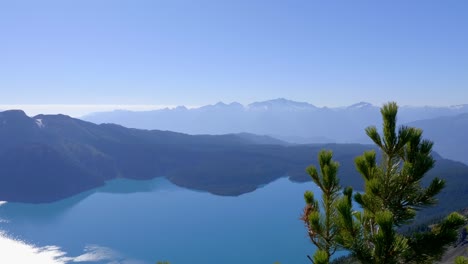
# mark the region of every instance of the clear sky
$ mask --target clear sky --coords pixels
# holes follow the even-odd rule
[[[448,105],[468,103],[468,1],[394,0],[388,1],[240,0],[56,0],[0,1],[0,105],[70,105],[201,105],[215,103],[219,101],[247,103],[281,97],[301,101],[306,101],[318,106],[341,106],[366,101],[377,105],[393,99],[402,105]]]

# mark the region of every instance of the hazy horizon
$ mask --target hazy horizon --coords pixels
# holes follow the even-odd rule
[[[228,104],[235,103],[239,103],[245,107],[254,102],[242,103],[235,101],[232,102],[219,101],[204,105],[154,105],[132,104],[125,105],[113,104],[4,104],[0,104],[0,111],[13,110],[22,110],[29,116],[34,116],[40,114],[62,114],[71,116],[77,118],[83,117],[89,114],[100,112],[106,112],[123,110],[124,111],[148,111],[166,109],[173,109],[179,107],[185,107],[189,109],[194,109],[209,105],[214,105],[220,103]],[[268,101],[279,99],[284,99],[296,102],[303,102],[308,103],[320,108],[326,107],[331,108],[337,108],[346,107],[360,103],[369,103],[380,108],[381,105],[366,101],[360,101],[347,105],[329,105],[317,104],[305,101],[295,101],[283,97],[281,98],[277,98],[265,100]],[[468,103],[461,103],[463,104],[449,105],[430,105],[426,104],[418,105],[400,105],[400,107],[451,107],[468,104]]]

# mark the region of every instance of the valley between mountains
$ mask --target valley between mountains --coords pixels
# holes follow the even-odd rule
[[[303,182],[310,181],[304,170],[309,164],[316,164],[317,153],[322,149],[328,149],[334,151],[334,158],[341,163],[339,173],[342,186],[352,186],[358,190],[362,190],[362,181],[354,167],[354,158],[374,146],[359,144],[291,144],[269,137],[249,134],[205,135],[192,135],[166,131],[154,130],[132,129],[113,124],[103,124],[99,125],[62,115],[39,115],[29,118],[23,111],[17,110],[0,112],[0,199],[12,202],[40,203],[56,201],[103,185],[108,181],[118,178],[126,178],[139,180],[163,177],[180,186],[192,189],[205,191],[219,195],[237,196],[252,191],[281,177],[289,177],[290,180]],[[447,180],[447,186],[440,195],[441,204],[435,208],[426,209],[425,217],[435,217],[441,214],[466,207],[468,199],[468,166],[462,163],[445,159],[435,153],[437,161],[435,168],[430,171],[427,182],[436,176]]]

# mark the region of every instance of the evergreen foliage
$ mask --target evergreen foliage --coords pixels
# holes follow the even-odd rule
[[[373,141],[381,152],[381,160],[378,164],[375,150],[365,152],[355,159],[355,165],[365,182],[365,191],[361,193],[356,193],[353,197],[351,188],[345,189],[344,195],[335,202],[335,209],[330,209],[330,212],[337,212],[331,220],[335,224],[334,229],[335,236],[328,243],[336,247],[340,246],[350,251],[355,259],[362,263],[377,263],[381,264],[402,263],[431,263],[440,259],[447,246],[458,238],[456,230],[465,222],[464,217],[457,213],[453,213],[439,223],[422,232],[405,235],[396,232],[400,226],[413,222],[418,210],[434,205],[437,201],[435,197],[445,186],[445,181],[435,177],[425,188],[421,181],[428,171],[433,168],[435,162],[431,154],[433,143],[422,138],[422,130],[415,128],[403,126],[397,127],[397,118],[398,106],[392,101],[381,108],[383,123],[382,136],[375,127],[368,127],[365,132]],[[352,199],[361,207],[362,211],[353,210]]]
[[[468,264],[468,258],[461,256],[457,257],[455,260],[455,264]]]
[[[319,152],[318,158],[320,169],[320,175],[314,166],[309,166],[306,170],[314,182],[322,190],[322,204],[320,207],[317,200],[315,200],[313,192],[309,191],[305,192],[304,196],[306,204],[303,214],[301,218],[304,222],[307,228],[310,239],[318,249],[315,253],[313,259],[310,258],[314,264],[324,264],[329,263],[331,255],[333,255],[337,248],[335,237],[338,231],[335,219],[337,218],[336,203],[340,195],[340,187],[337,175],[339,164],[332,160],[332,152],[323,150]],[[323,213],[321,212],[322,207]]]

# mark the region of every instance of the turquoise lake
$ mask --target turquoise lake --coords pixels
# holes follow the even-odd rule
[[[311,263],[305,256],[314,254],[314,247],[308,239],[304,225],[299,219],[304,204],[303,194],[306,189],[317,191],[313,183],[293,183],[284,177],[255,191],[236,197],[217,196],[209,193],[190,190],[176,186],[162,177],[148,181],[116,180],[109,182],[106,186],[55,203],[32,205],[34,204],[8,203],[0,206],[0,229],[10,236],[37,247],[55,245],[68,257],[62,263],[104,263],[153,264],[160,260],[170,261],[171,264],[202,263],[207,264],[270,263],[279,262],[283,264]]]

